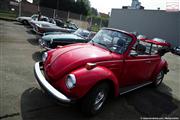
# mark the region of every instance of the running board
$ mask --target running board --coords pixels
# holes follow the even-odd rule
[[[153,82],[145,82],[145,83],[132,86],[124,87],[119,89],[120,93],[119,91],[120,95],[123,95],[124,94],[135,90],[150,84]]]

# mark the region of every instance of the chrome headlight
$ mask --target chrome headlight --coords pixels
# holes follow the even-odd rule
[[[41,46],[42,43],[42,39],[39,39],[39,43]]]
[[[66,79],[66,85],[68,89],[71,89],[75,87],[76,83],[76,79],[74,75],[75,74],[69,74]]]
[[[48,55],[47,51],[46,53],[45,51],[42,56],[42,61],[45,62],[46,58],[47,60]]]

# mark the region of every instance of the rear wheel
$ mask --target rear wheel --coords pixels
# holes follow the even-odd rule
[[[160,71],[158,75],[156,77],[154,81],[154,86],[157,87],[161,84],[164,77],[164,72],[162,71]]]
[[[87,116],[92,116],[98,113],[102,110],[104,104],[108,96],[109,90],[109,88],[108,84],[104,83],[101,84],[97,86],[83,99],[82,104],[82,112]]]

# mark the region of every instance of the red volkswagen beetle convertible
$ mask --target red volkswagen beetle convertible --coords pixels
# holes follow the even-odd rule
[[[115,29],[108,28],[104,28],[98,32],[92,40],[88,43],[75,44],[69,45],[54,49],[44,53],[42,60],[42,62],[36,62],[34,69],[35,75],[40,86],[51,96],[52,96],[61,103],[73,103],[79,101],[82,103],[82,111],[87,115],[94,115],[101,111],[103,107],[104,103],[110,95],[117,96],[131,91],[146,85],[152,84],[155,86],[159,86],[161,83],[165,74],[168,72],[168,67],[167,63],[158,53],[158,51],[151,43],[143,41],[138,41],[136,37],[132,34],[127,32]]]

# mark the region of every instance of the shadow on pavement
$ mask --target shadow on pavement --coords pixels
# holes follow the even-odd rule
[[[18,22],[14,22],[15,25],[24,25],[22,23]]]
[[[78,119],[85,118],[80,114],[79,109],[73,106],[66,106],[58,105],[44,93],[40,90],[36,88],[30,88],[23,93],[21,97],[21,112],[23,120],[30,120],[28,119],[34,120],[32,119],[41,120],[75,120],[77,117]]]
[[[30,38],[26,40],[30,43],[30,44],[38,46],[39,44],[38,39],[36,38]]]
[[[30,29],[26,30],[27,33],[29,34],[36,35],[36,34],[30,27],[26,27]]]
[[[88,119],[99,120],[119,120],[140,119],[140,117],[146,117],[151,116],[149,117],[167,116],[173,112],[174,111],[178,109],[179,101],[176,100],[172,98],[172,97],[161,92],[157,89],[155,89],[149,86],[143,88],[119,97],[108,101],[103,112],[92,118],[87,118],[83,116],[80,110],[80,106],[73,106],[67,107],[60,105],[55,104],[55,102],[48,96],[40,90],[36,88],[31,88],[25,91],[24,92],[21,97],[21,113],[23,120],[33,119],[40,120],[84,120]],[[168,86],[163,85],[162,87],[168,88],[167,89],[168,94],[170,94],[171,90]]]
[[[160,88],[153,88],[152,86],[148,86],[133,92],[125,97],[127,101],[128,104],[134,107],[136,111],[137,111],[143,116],[156,117],[160,117],[164,115],[167,116],[171,114],[171,113],[177,109],[179,109],[178,107],[180,104],[180,102],[172,97],[172,93],[171,95],[172,89],[165,85],[166,84],[160,84],[162,85],[158,87]],[[162,91],[164,92],[161,92]]]
[[[36,52],[32,54],[32,59],[37,62],[40,61],[42,61],[42,56],[43,52],[39,51]]]

